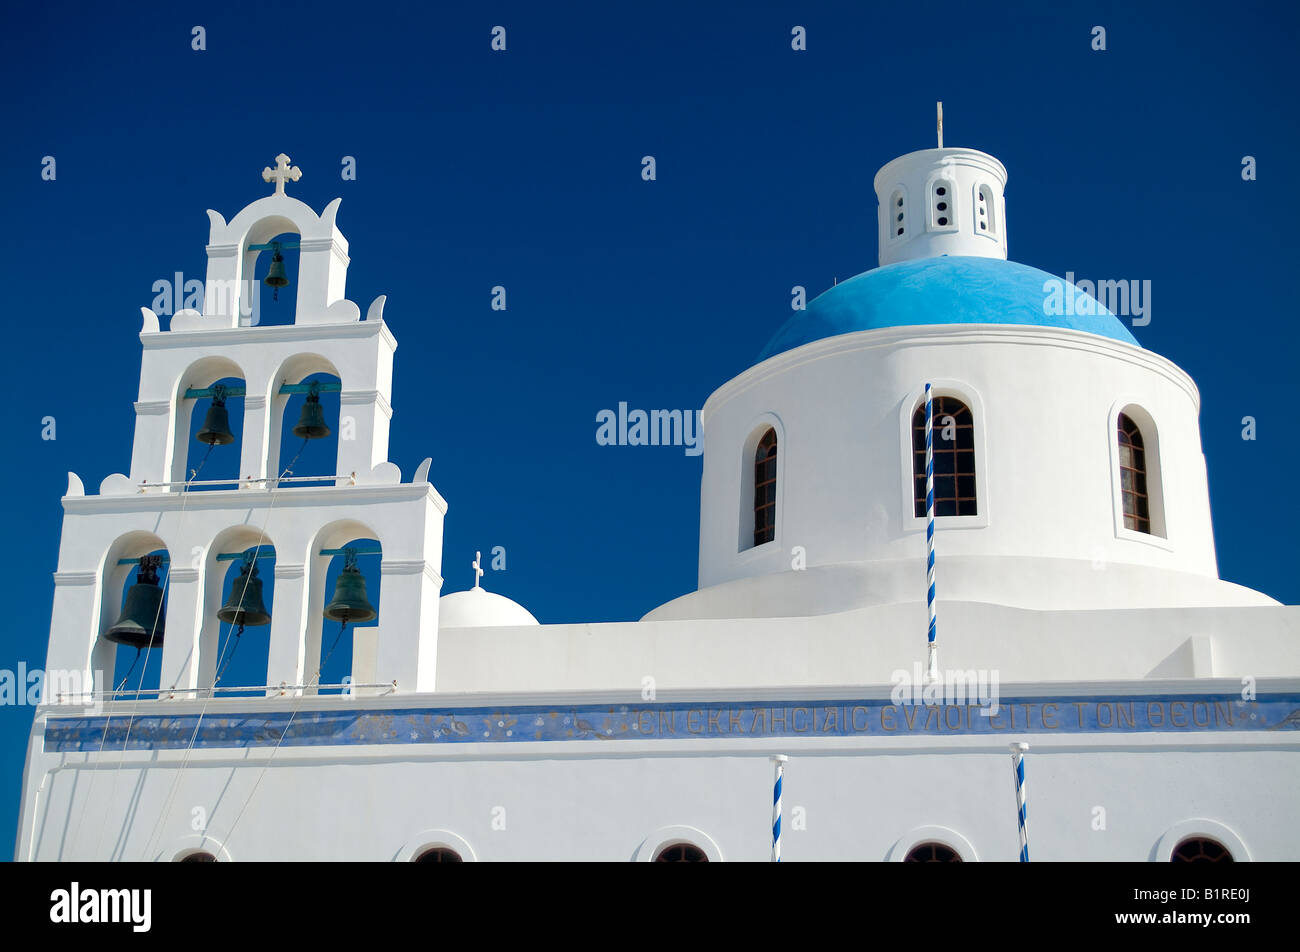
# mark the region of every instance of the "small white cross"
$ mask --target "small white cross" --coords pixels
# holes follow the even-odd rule
[[[301,170],[295,166],[290,166],[290,157],[282,152],[276,158],[277,165],[275,169],[265,167],[262,173],[264,181],[270,183],[274,178],[276,186],[275,194],[284,194],[285,181],[290,180],[297,182],[301,176]]]
[[[484,573],[480,566],[481,552],[477,551],[475,559],[471,564],[475,572],[475,581],[474,588],[477,589],[481,588],[479,582]]]

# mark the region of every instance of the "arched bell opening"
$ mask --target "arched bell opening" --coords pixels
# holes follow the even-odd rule
[[[299,233],[285,229],[264,238],[254,239],[254,232],[250,232],[250,239],[245,252],[245,286],[248,299],[242,306],[240,324],[247,326],[279,326],[295,324],[300,268]],[[259,230],[292,227],[291,223],[282,219],[267,219]]]
[[[343,550],[332,555],[330,564],[326,572],[324,591],[330,594],[321,612],[324,616],[319,685],[348,684],[353,679],[355,651],[354,646],[357,630],[377,627],[380,595],[380,572],[381,556],[379,543],[376,539],[359,538],[350,540],[339,548]],[[344,688],[326,688],[316,692],[326,694],[347,693]]]
[[[356,424],[350,420],[340,420],[341,381],[336,370],[322,358],[307,358],[295,366],[292,360],[286,366],[287,372],[280,376],[276,392],[272,398],[272,428],[268,472],[280,475],[280,488],[333,485],[338,466],[339,440],[349,438]]]
[[[116,692],[117,698],[154,698],[160,685],[160,674],[167,623],[167,585],[171,557],[162,539],[149,533],[137,532],[119,539],[111,548],[104,569],[99,632],[92,654],[91,668],[94,678],[102,671],[106,678],[93,684],[93,690]]]
[[[215,480],[237,480],[240,476],[241,451],[244,417],[244,380],[227,375],[204,388],[198,388],[190,418],[190,435],[187,444],[187,461],[182,478],[196,482]],[[191,486],[192,491],[207,488],[226,489],[230,486],[205,487]]]
[[[236,526],[219,533],[206,555],[203,611],[199,644],[199,685],[217,697],[264,696],[265,690],[251,690],[268,684],[271,621],[274,598],[274,572],[276,553],[272,540],[251,526]],[[231,689],[250,688],[246,691]]]
[[[172,491],[182,491],[187,480],[238,479],[241,462],[245,390],[244,373],[238,365],[224,357],[209,357],[196,362],[183,373],[178,381],[173,407],[172,442],[166,468]]]
[[[382,547],[372,530],[353,520],[344,520],[325,529],[319,534],[312,554],[306,651],[308,679],[314,686],[305,693],[346,694],[346,688],[317,686],[346,684],[356,681],[358,628],[370,641],[373,633],[365,630],[377,627],[379,620]],[[313,682],[310,676],[318,670],[319,674]]]

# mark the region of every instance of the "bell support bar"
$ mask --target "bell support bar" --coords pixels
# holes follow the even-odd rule
[[[339,548],[322,549],[317,554],[321,556],[333,556],[346,554],[352,552],[358,555],[381,554],[381,548],[371,545],[341,547]],[[245,552],[234,552],[232,553],[219,553],[216,557],[216,561],[234,561],[245,557]],[[263,550],[255,557],[259,560],[275,559],[275,552],[273,548],[263,546]],[[116,564],[120,566],[133,565],[139,563],[139,558],[120,558]],[[161,559],[163,564],[169,564],[169,555],[162,555]]]
[[[283,384],[278,392],[282,394],[307,394],[311,392],[312,386],[316,387],[318,393],[341,392],[341,382],[321,382],[312,384]],[[184,399],[200,399],[214,397],[214,388],[188,388],[184,395]],[[223,387],[225,397],[246,396],[246,387],[241,386]]]
[[[300,243],[296,241],[274,241],[274,242],[259,244],[251,244],[247,247],[246,251],[264,251],[266,250],[279,251],[283,249],[291,250],[300,248]]]

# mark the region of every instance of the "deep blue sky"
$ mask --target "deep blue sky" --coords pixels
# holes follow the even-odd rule
[[[139,315],[159,278],[204,276],[209,206],[228,216],[268,191],[259,174],[283,150],[305,174],[289,191],[317,209],[342,195],[339,225],[351,243],[348,296],[362,306],[387,293],[386,318],[398,339],[391,457],[409,475],[424,456],[434,457],[431,479],[448,501],[443,591],[469,587],[472,552],[505,545],[508,569],[484,580],[549,622],[631,619],[695,586],[700,459],[675,448],[598,447],[594,415],[604,407],[699,408],[712,390],[749,366],[788,315],[792,284],[817,292],[876,263],[874,172],[893,156],[933,145],[934,100],[944,100],[946,144],[981,148],[1005,162],[1010,257],[1061,275],[1153,281],[1152,323],[1135,334],[1198,381],[1221,576],[1297,603],[1295,372],[1296,7],[1284,4],[890,4],[466,4],[459,10],[389,3],[141,5],[10,4],[0,25],[0,272],[6,303],[3,506],[10,542],[0,559],[8,617],[0,633],[0,669],[43,665],[67,470],[79,473],[92,493],[105,475],[128,470],[140,360]],[[15,820],[31,708],[0,707],[0,843]],[[507,27],[508,52],[490,51],[490,29]],[[808,28],[808,51],[790,50],[792,25]],[[1258,158],[1259,181],[1241,181],[1242,156]],[[507,287],[508,311],[489,310],[489,290]],[[655,155],[659,180],[642,182],[640,158]],[[1106,26],[1108,51],[1090,50],[1090,29]],[[1240,439],[1242,416],[1257,417],[1258,441]],[[340,180],[342,156],[357,158],[357,181]],[[207,28],[207,51],[190,50],[193,25]],[[40,179],[44,155],[57,158],[57,181]],[[57,418],[57,440],[40,439],[44,416]]]

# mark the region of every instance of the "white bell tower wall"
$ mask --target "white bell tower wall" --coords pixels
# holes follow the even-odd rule
[[[388,455],[395,338],[383,320],[384,296],[377,297],[366,314],[344,297],[348,244],[336,226],[337,198],[318,217],[309,206],[284,194],[284,182],[301,177],[283,154],[262,175],[277,191],[243,208],[229,223],[212,210],[205,311],[182,310],[163,331],[154,312],[143,308],[142,363],[129,476],[118,473],[103,478],[97,495],[88,495],[79,477],[69,473],[47,660],[48,670],[71,672],[96,691],[108,690],[116,649],[102,634],[116,621],[125,587],[134,582],[134,568],[121,563],[162,549],[167,553],[166,614],[163,640],[160,688],[185,698],[212,686],[226,565],[216,557],[260,545],[273,551],[275,561],[260,573],[275,590],[270,629],[242,636],[269,638],[266,685],[308,685],[318,669],[330,552],[354,539],[376,539],[381,547],[381,623],[358,638],[353,670],[402,692],[434,690],[443,522],[447,504],[428,481],[428,459],[407,483]],[[340,418],[325,421],[339,437],[334,485],[285,485],[279,451],[289,387],[318,372],[339,378]],[[244,381],[244,416],[230,419],[239,442],[213,449],[239,455],[239,478],[223,483],[185,482],[192,414],[197,401],[185,395],[231,377]],[[247,319],[257,246],[288,232],[301,236],[295,323],[287,326],[252,326]]]
[[[196,400],[184,397],[188,389],[202,389],[225,377],[243,378],[246,390],[239,475],[254,480],[278,475],[280,437],[287,395],[280,388],[298,383],[313,373],[330,373],[341,381],[341,411],[336,474],[346,477],[354,473],[361,478],[387,459],[394,352],[398,343],[382,319],[384,299],[382,295],[371,307],[366,321],[306,326],[237,327],[160,331],[153,313],[144,309],[143,355],[130,476],[133,483],[184,482],[191,417]]]

